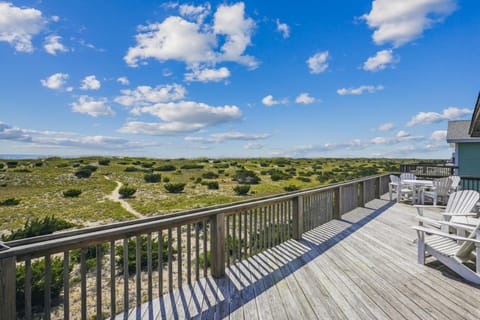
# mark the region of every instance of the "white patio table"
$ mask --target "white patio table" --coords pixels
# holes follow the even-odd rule
[[[431,180],[421,180],[417,179],[417,180],[406,179],[400,181],[401,185],[411,187],[413,191],[412,194],[412,203],[415,204],[418,198],[419,201],[421,199],[420,194],[424,188],[433,186],[433,181]],[[399,197],[398,199],[397,197],[397,203],[398,201]]]

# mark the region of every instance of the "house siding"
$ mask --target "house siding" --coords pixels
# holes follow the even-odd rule
[[[480,177],[480,142],[476,143],[458,143],[458,151],[457,155],[458,161],[458,168],[459,166],[458,172],[460,176],[471,176]]]

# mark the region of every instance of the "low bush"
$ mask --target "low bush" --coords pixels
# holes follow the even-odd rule
[[[3,164],[5,163],[0,163],[0,169],[3,169],[5,165]]]
[[[219,185],[217,181],[206,181],[202,182],[202,185],[206,185],[208,189],[213,190],[217,190],[219,189]]]
[[[136,268],[136,241],[135,237],[128,240],[128,274],[131,275],[135,274]],[[141,269],[144,270],[147,268],[147,259],[148,241],[146,236],[140,236],[141,250]],[[152,269],[158,269],[158,265],[159,261],[158,257],[159,250],[158,239],[152,239],[152,245],[151,249],[152,253]],[[118,258],[116,260],[121,273],[124,274],[124,264],[123,245],[118,245],[115,250]],[[168,261],[168,241],[164,235],[162,242],[162,263]],[[178,251],[174,248],[172,248],[174,254]]]
[[[207,179],[214,179],[218,178],[218,174],[215,173],[211,171],[207,171],[209,172],[206,172],[202,174],[202,178]]]
[[[11,206],[18,205],[20,202],[20,200],[15,198],[9,198],[2,201],[0,201],[0,206]]]
[[[8,168],[15,168],[17,166],[18,162],[19,161],[7,161],[6,164]]]
[[[284,187],[284,189],[287,193],[288,192],[299,190],[299,187],[295,185],[288,185]]]
[[[170,182],[170,178],[168,177],[164,177],[163,180],[164,183],[166,183]]]
[[[144,168],[152,168],[154,164],[155,163],[143,163],[140,165]]]
[[[238,185],[233,188],[234,192],[238,195],[247,195],[250,190],[250,185]]]
[[[136,172],[142,170],[137,167],[131,166],[129,166],[125,168],[124,171],[127,172]]]
[[[45,298],[45,264],[44,259],[40,260],[36,260],[31,263],[31,305],[34,312],[39,313],[43,311]],[[51,274],[50,291],[51,299],[54,304],[59,302],[60,294],[63,289],[63,260],[58,257],[53,257],[51,260],[51,265],[50,270]],[[20,314],[18,315],[22,316],[22,310],[25,310],[25,265],[18,265],[16,269],[16,307]],[[72,268],[71,264],[69,270],[70,272]]]
[[[97,170],[97,167],[92,165],[87,165],[82,167],[75,172],[75,176],[78,178],[89,178],[92,174],[94,172]]]
[[[204,167],[203,165],[195,164],[186,164],[182,166],[181,165],[181,169],[203,169]]]
[[[106,166],[108,166],[110,164],[110,160],[108,159],[102,159],[98,161],[99,165]]]
[[[122,199],[123,198],[127,198],[131,197],[136,193],[137,189],[133,187],[127,186],[129,185],[124,185],[119,189],[119,193]]]
[[[164,165],[155,167],[154,170],[157,171],[175,171],[177,169],[174,165],[168,164],[170,165]]]
[[[156,183],[161,181],[161,175],[159,174],[149,173],[151,174],[145,174],[144,177],[144,181],[148,183]]]
[[[298,180],[306,183],[307,183],[311,182],[311,178],[302,176],[299,176],[295,178]]]
[[[64,191],[63,192],[63,196],[66,197],[78,197],[82,192],[82,191],[78,189],[75,189],[71,188],[73,189],[68,189]]]
[[[179,193],[183,191],[186,185],[185,183],[168,183],[164,185],[164,188],[170,193]]]
[[[233,179],[233,180],[238,182],[241,184],[258,184],[260,181],[260,179],[254,171],[247,170],[243,169],[244,170],[237,170]]]
[[[12,231],[10,235],[2,235],[2,241],[6,242],[16,240],[32,237],[54,233],[54,232],[70,228],[77,226],[77,225],[69,222],[60,218],[56,218],[53,214],[52,216],[47,216],[42,219],[40,218],[35,218],[27,220],[22,228],[17,230]]]

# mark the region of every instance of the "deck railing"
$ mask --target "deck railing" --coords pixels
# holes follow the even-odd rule
[[[289,239],[301,239],[302,233],[333,219],[388,192],[388,173],[328,186],[268,197],[158,217],[138,220],[9,242],[4,244],[6,248],[0,251],[0,320],[7,319],[40,317],[44,319],[59,318],[101,318],[113,316],[183,286],[210,274],[214,277],[223,277],[228,266]],[[55,302],[51,299],[56,296],[61,296]],[[37,279],[39,270],[42,279]],[[44,300],[38,305],[38,299]]]
[[[412,173],[419,177],[430,178],[449,177],[447,176],[455,175],[455,169],[458,167],[453,166],[449,166],[433,164],[421,163],[419,164],[404,164],[400,165],[400,173]]]

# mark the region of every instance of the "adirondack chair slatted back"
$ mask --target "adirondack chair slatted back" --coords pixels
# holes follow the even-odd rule
[[[452,181],[451,179],[447,177],[448,178],[442,178],[433,180],[433,186],[437,196],[448,196],[448,195],[450,192]]]
[[[454,213],[467,213],[472,211],[478,201],[479,201],[480,195],[477,191],[471,190],[464,190],[462,191],[458,191],[450,194],[446,208],[445,212]]]
[[[475,244],[472,242],[464,241],[463,243],[455,254],[455,256],[464,261],[470,260],[473,250],[475,250]],[[480,228],[480,221],[476,226],[474,231],[470,234],[468,238],[472,239],[476,238],[476,234],[477,232]]]
[[[393,185],[394,184],[398,185],[400,183],[400,179],[399,177],[394,175],[390,175],[390,181]]]
[[[416,180],[417,177],[412,173],[401,173],[400,178],[400,180]]]
[[[461,180],[462,179],[458,176],[450,176],[449,178],[452,182],[451,189],[457,191],[458,188]]]

